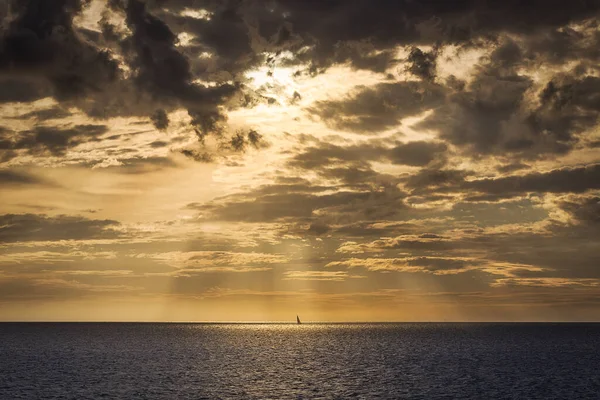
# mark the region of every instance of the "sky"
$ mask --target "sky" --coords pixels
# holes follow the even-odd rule
[[[467,1],[277,0],[55,0],[0,0],[0,320],[123,321],[294,321],[296,314],[306,321],[580,321],[600,319],[600,0]]]

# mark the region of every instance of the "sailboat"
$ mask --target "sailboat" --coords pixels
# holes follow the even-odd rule
[[[301,322],[298,315],[297,316],[296,321],[297,319],[297,324],[301,324]]]

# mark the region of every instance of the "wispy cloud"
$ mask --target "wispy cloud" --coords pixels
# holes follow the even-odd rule
[[[365,276],[357,275],[351,275],[345,271],[288,271],[284,273],[284,275],[286,280],[316,281],[344,281],[347,279],[367,278]]]

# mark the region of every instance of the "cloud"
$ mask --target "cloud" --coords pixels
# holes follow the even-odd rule
[[[588,74],[585,68],[578,72],[556,73],[544,87],[532,79],[533,71],[528,71],[531,61],[527,59],[527,44],[504,38],[489,56],[481,58],[475,74],[466,87],[464,83],[449,94],[447,103],[435,110],[419,127],[438,130],[441,138],[463,148],[466,153],[474,157],[484,154],[491,154],[530,159],[546,158],[567,153],[575,148],[581,136],[598,123],[600,108],[596,98],[599,79]]]
[[[313,222],[315,223],[311,223],[307,231],[318,236],[325,234],[331,230],[331,227],[323,223],[317,222]]]
[[[570,196],[560,200],[558,206],[563,210],[570,214],[574,222],[586,226],[592,226],[600,229],[600,197],[596,196]]]
[[[211,133],[218,128],[217,123],[225,118],[221,113],[218,107],[225,98],[234,94],[236,88],[229,84],[220,84],[214,87],[200,84],[193,84],[193,77],[189,61],[175,46],[177,39],[167,24],[159,19],[148,11],[144,2],[131,0],[123,8],[128,26],[133,34],[124,41],[129,50],[126,54],[131,68],[136,71],[133,80],[136,86],[154,95],[166,102],[176,100],[186,107],[192,118],[192,122],[200,131],[202,136]],[[159,125],[165,125],[164,110],[158,120]],[[154,114],[153,118],[156,124],[158,114]]]
[[[375,175],[384,176],[369,170],[369,162],[376,161],[383,162],[388,161],[394,164],[416,166],[424,166],[435,160],[443,161],[443,154],[448,149],[444,143],[427,141],[395,142],[388,143],[381,141],[373,141],[344,146],[325,142],[319,142],[312,146],[303,149],[289,159],[288,165],[295,168],[300,168],[318,172],[326,176],[333,176],[332,172],[337,170],[332,166],[341,167],[347,170],[362,169],[366,173],[371,172]]]
[[[536,287],[559,288],[590,288],[600,287],[600,279],[577,279],[555,278],[504,278],[496,280],[492,285],[493,287],[513,286],[529,286]]]
[[[239,195],[234,195],[200,206],[193,206],[208,220],[259,222],[292,221],[308,223],[322,215],[326,215],[328,220],[333,221],[341,220],[352,221],[389,216],[402,211],[404,194],[394,187],[389,187],[379,191],[353,191],[343,190],[332,193],[318,194],[321,190],[317,188],[297,190],[285,185],[276,187],[279,191],[274,193],[264,194],[260,190]],[[311,194],[310,190],[316,190],[317,194]]]
[[[134,256],[137,258],[146,258],[165,263],[177,269],[170,274],[179,276],[202,273],[223,272],[259,272],[271,270],[274,265],[286,263],[290,260],[282,255],[251,252],[213,251],[198,251],[182,252],[177,251],[165,253],[141,253]]]
[[[564,219],[554,208],[545,218],[527,224],[519,218],[519,207],[515,208],[513,225],[508,218],[499,217],[497,223],[489,225],[490,217],[483,214],[468,212],[463,216],[453,213],[453,222],[448,221],[441,234],[412,235],[408,234],[365,241],[365,236],[341,244],[336,251],[341,255],[352,255],[357,259],[346,266],[352,265],[394,270],[413,271],[416,265],[420,270],[432,270],[429,260],[437,260],[433,267],[439,264],[440,254],[444,254],[443,259],[455,260],[444,265],[457,272],[461,268],[450,268],[464,261],[469,261],[467,269],[487,273],[495,277],[531,278],[598,279],[597,264],[599,260],[593,239],[598,235],[597,212],[597,201],[594,196],[569,195],[558,199],[556,203],[562,212],[566,212],[569,217]],[[367,255],[375,261],[364,262],[361,255]],[[504,207],[498,207],[502,213]]]
[[[43,278],[33,279],[13,277],[11,276],[6,277],[0,276],[0,301],[11,302],[21,300],[36,300],[38,301],[46,299],[67,299],[98,296],[105,294],[113,295],[139,293],[143,288],[130,285],[110,285],[98,283],[85,283],[74,279],[52,278]]]
[[[371,134],[398,126],[403,118],[413,116],[441,105],[445,95],[443,87],[434,84],[406,81],[407,82],[385,83],[378,84],[374,87],[357,87],[353,93],[343,100],[330,100],[317,102],[307,110],[319,116],[330,126],[336,129],[353,131],[365,134]]]
[[[0,169],[0,184],[7,185],[33,185],[48,184],[48,182],[42,178],[22,171],[17,170],[5,169]]]
[[[437,235],[430,236],[410,235],[401,235],[393,238],[383,238],[367,243],[359,243],[352,241],[342,243],[336,251],[340,253],[353,253],[376,252],[380,252],[384,250],[389,250],[402,249],[408,251],[430,250],[437,251],[442,251],[451,249],[453,242],[450,238],[444,237]]]
[[[514,195],[531,192],[546,193],[581,193],[591,189],[600,189],[600,164],[593,164],[583,167],[562,168],[544,172],[535,172],[523,175],[516,175],[504,177],[480,179],[468,181],[461,184],[461,188],[472,191],[475,190],[481,192],[491,194]]]
[[[517,117],[526,92],[532,84],[531,80],[525,75],[519,75],[515,69],[516,63],[513,59],[519,57],[520,48],[513,42],[509,41],[496,49],[490,56],[488,62],[479,66],[479,70],[471,82],[465,89],[459,88],[450,95],[446,104],[434,111],[435,112],[418,126],[422,128],[438,130],[441,138],[459,146],[466,146],[472,151],[478,153],[511,152],[521,146],[520,137],[513,139],[515,128],[509,126],[508,122]]]
[[[73,250],[62,252],[44,250],[42,251],[35,251],[15,253],[6,253],[0,256],[0,264],[14,265],[17,264],[30,266],[36,264],[48,265],[60,263],[68,263],[81,262],[85,260],[110,259],[115,259],[117,255],[116,252],[112,252],[92,251],[88,252],[79,250]],[[85,271],[65,271],[65,273],[82,274],[89,273]],[[52,270],[53,273],[59,273],[55,270]]]
[[[344,281],[349,278],[365,278],[364,276],[356,275],[350,275],[345,271],[286,271],[284,274],[284,280],[314,281],[327,281],[340,282]]]
[[[63,129],[51,127],[45,127],[39,126],[30,131],[12,132],[8,131],[0,132],[0,150],[9,151],[22,150],[31,155],[41,155],[62,156],[70,149],[84,143],[89,142],[98,141],[100,136],[107,132],[107,126],[103,125],[78,125],[68,129]]]
[[[432,186],[441,187],[450,187],[463,182],[465,177],[469,174],[469,171],[450,169],[424,168],[418,172],[407,177],[405,184],[407,188],[410,188],[417,192],[421,191]]]
[[[152,113],[151,119],[155,127],[160,130],[164,130],[168,127],[169,123],[168,115],[167,115],[166,111],[161,109],[162,110],[157,110],[153,115]]]
[[[367,143],[344,146],[326,142],[317,142],[314,146],[306,147],[289,159],[288,164],[293,167],[311,170],[316,170],[325,166],[355,163],[355,165],[365,165],[360,162],[383,160],[385,156],[386,149],[382,144],[374,143]]]
[[[52,107],[52,108],[36,110],[27,113],[14,118],[23,120],[28,119],[34,119],[38,121],[44,121],[58,119],[62,119],[73,115],[68,111],[60,107]]]
[[[559,168],[544,172],[529,171],[528,173],[488,178],[477,178],[465,179],[474,172],[459,170],[449,170],[430,168],[425,168],[405,179],[405,188],[411,189],[413,195],[438,192],[449,193],[460,193],[467,194],[465,201],[494,202],[531,193],[543,194],[552,193],[581,193],[592,190],[600,189],[598,177],[600,176],[600,164],[590,164],[585,166]]]
[[[437,55],[435,51],[428,52],[424,52],[417,47],[413,47],[411,50],[407,60],[411,64],[406,68],[409,72],[425,81],[434,81],[436,74],[436,59]]]
[[[252,7],[242,3],[220,2],[208,2],[202,5],[205,8],[195,9],[188,3],[169,2],[169,13],[165,13],[160,4],[155,8],[157,13],[163,14],[166,21],[173,22],[169,24],[180,33],[184,32],[192,36],[192,40],[183,48],[197,54],[211,54],[210,60],[202,59],[196,59],[193,63],[192,67],[195,73],[204,78],[218,77],[220,75],[225,79],[234,77],[264,61],[266,58],[257,53],[259,49],[268,51],[277,47],[276,42],[279,38],[269,38],[285,28],[274,27],[274,31],[268,25],[270,21],[277,18],[276,14],[268,12],[266,5],[255,3]],[[263,23],[256,26],[254,22],[257,18],[261,18]]]
[[[34,101],[48,96],[52,94],[50,87],[43,81],[21,77],[12,77],[8,78],[0,78],[0,103],[6,103],[21,102],[25,103]]]
[[[525,3],[512,1],[500,3],[476,2],[462,2],[444,3],[436,1],[404,2],[374,2],[366,0],[333,1],[308,7],[295,1],[283,0],[252,8],[250,15],[264,37],[272,37],[273,43],[293,51],[304,46],[309,48],[298,58],[303,62],[309,62],[315,70],[324,69],[335,63],[349,63],[356,68],[364,68],[380,71],[394,65],[396,60],[389,53],[394,47],[410,45],[431,45],[442,43],[470,45],[503,32],[518,34],[530,34],[543,29],[549,29],[596,17],[600,6],[597,1],[572,3],[568,5],[556,0],[549,3],[538,0]],[[358,47],[363,51],[351,51]]]
[[[328,263],[326,267],[364,268],[369,271],[379,272],[425,273],[440,276],[444,276],[462,274],[468,272],[482,272],[488,274],[491,287],[502,286],[509,282],[527,285],[538,280],[542,282],[546,279],[550,282],[554,280],[559,281],[561,279],[551,278],[532,278],[527,276],[533,274],[540,275],[549,273],[546,269],[530,265],[467,257],[456,257],[419,256],[415,257],[391,258],[351,258]],[[591,279],[582,281],[593,281]]]
[[[223,133],[226,119],[223,106],[239,89],[236,85],[209,77],[202,79],[191,66],[188,56],[179,51],[177,37],[168,25],[149,11],[145,2],[136,0],[109,2],[98,27],[102,32],[93,31],[76,26],[73,21],[90,3],[80,0],[63,0],[49,3],[36,0],[14,1],[0,40],[0,86],[7,90],[1,90],[0,102],[26,102],[50,96],[65,106],[78,108],[91,117],[103,119],[119,116],[147,116],[158,129],[165,130],[169,124],[167,112],[182,108],[188,110],[192,127],[197,130],[200,141],[207,135],[217,132]],[[40,118],[66,116],[66,114],[53,114],[34,111],[27,116]],[[126,29],[118,29],[112,25],[113,19],[124,18]]]
[[[403,144],[399,144],[391,150],[391,157],[392,163],[415,166],[424,166],[435,160],[440,161],[443,157],[443,153],[447,151],[447,146],[443,143],[436,142],[416,141]]]
[[[77,35],[72,22],[73,16],[82,10],[83,2],[76,0],[64,0],[53,2],[44,2],[36,0],[12,1],[12,19],[2,37],[0,47],[0,72],[24,76],[34,80],[42,78],[52,86],[52,93],[57,99],[66,100],[76,99],[99,90],[117,79],[119,73],[118,64],[108,52],[99,49],[83,40]],[[21,100],[35,98],[36,89],[30,89],[31,96],[22,96]]]
[[[51,241],[75,239],[77,240],[90,239],[113,238],[121,236],[121,233],[116,229],[120,226],[119,222],[112,220],[95,220],[77,216],[60,215],[51,217],[51,216],[32,214],[5,214],[0,216],[0,242]]]
[[[590,126],[592,116],[578,114],[582,106],[592,110],[591,100],[574,102],[555,117],[542,106],[528,117],[517,112],[524,91],[532,85],[529,79],[516,73],[516,63],[540,54],[551,54],[549,41],[564,49],[564,43],[592,42],[590,21],[598,14],[597,3],[562,5],[560,14],[555,11],[535,12],[536,19],[525,11],[515,18],[508,6],[473,3],[446,5],[427,1],[418,5],[405,3],[374,8],[367,1],[335,2],[325,6],[300,7],[293,2],[250,3],[208,2],[201,9],[176,1],[167,4],[157,1],[121,0],[108,3],[97,25],[83,27],[72,21],[87,10],[88,1],[64,0],[43,5],[37,0],[15,2],[5,25],[0,48],[0,72],[8,78],[1,85],[7,85],[5,101],[28,101],[50,95],[66,105],[77,107],[96,119],[117,116],[147,116],[159,130],[169,127],[168,112],[185,108],[201,143],[209,133],[224,133],[228,109],[240,106],[235,100],[249,94],[244,73],[263,65],[274,66],[274,57],[309,71],[320,71],[334,64],[350,63],[353,67],[385,72],[392,66],[407,61],[409,71],[424,81],[382,83],[372,88],[359,88],[346,99],[321,101],[306,108],[334,127],[364,133],[371,133],[397,126],[402,118],[444,105],[428,121],[427,126],[440,128],[443,136],[455,144],[472,146],[480,152],[491,153],[500,148],[533,157],[538,153],[564,153],[573,147],[581,130]],[[508,32],[519,38],[499,46],[468,90],[456,92],[442,85],[431,83],[435,76],[436,50],[447,44],[485,47]],[[574,89],[583,100],[585,87],[595,88],[593,76],[558,79],[554,85],[562,91]],[[557,28],[574,23],[583,24],[582,34],[573,29],[558,33]],[[407,46],[412,50],[405,61],[396,56],[398,48]],[[235,138],[222,139],[234,149]],[[508,16],[503,22],[489,16],[493,15]],[[486,97],[491,90],[499,101]],[[529,10],[530,5],[519,4],[521,10]],[[519,134],[505,133],[516,129],[524,131]],[[482,129],[491,133],[483,135],[476,133]],[[588,54],[594,46],[584,45]],[[204,154],[192,149],[190,155]],[[529,41],[520,38],[529,35]]]
[[[563,75],[559,74],[550,81],[539,94],[539,100],[541,104],[533,113],[529,115],[527,121],[535,134],[550,137],[556,141],[558,146],[571,146],[578,141],[578,136],[596,125],[600,117],[600,101],[598,101],[598,93],[600,89],[600,78],[588,75],[581,76]],[[560,152],[564,150],[557,147]]]
[[[135,175],[155,172],[167,169],[174,169],[180,167],[177,161],[169,157],[134,157],[130,158],[123,158],[113,164],[108,163],[103,165],[101,164],[95,164],[94,167],[99,168],[104,168],[110,170],[114,170],[121,174]],[[150,143],[150,148],[158,148],[166,146],[166,142],[158,141]]]
[[[424,272],[431,273],[435,275],[458,274],[478,267],[483,264],[481,260],[465,258],[427,257],[407,257],[405,258],[352,258],[328,263],[325,267],[341,267],[354,268],[359,267],[364,268],[370,271],[391,271],[415,273],[416,272]]]
[[[569,26],[564,26],[551,29],[541,30],[525,37],[524,40],[524,45],[526,49],[526,55],[528,59],[534,59],[538,58],[546,63],[561,65],[568,61],[591,61],[598,60],[600,54],[598,50],[598,45],[600,38],[597,32],[597,22],[595,17],[588,20],[584,20]]]
[[[218,303],[219,297],[312,298],[355,305],[377,301],[382,310],[394,310],[399,301],[420,301],[460,308],[474,298],[481,304],[559,304],[591,297],[600,278],[596,238],[600,232],[599,44],[598,23],[600,1],[463,2],[338,0],[310,3],[294,1],[74,0],[24,0],[0,6],[0,154],[3,213],[0,217],[0,279],[10,298],[78,296],[102,291],[118,297],[137,281],[147,297],[170,289],[172,298],[207,297]],[[94,208],[98,220],[76,215]],[[285,290],[313,287],[310,296]],[[71,178],[86,189],[56,183]],[[50,167],[43,174],[22,166]],[[189,161],[213,162],[209,167]]]

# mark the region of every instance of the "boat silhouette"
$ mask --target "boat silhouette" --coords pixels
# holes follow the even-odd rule
[[[297,324],[301,324],[301,322],[298,315],[297,316],[296,321],[297,319]]]

